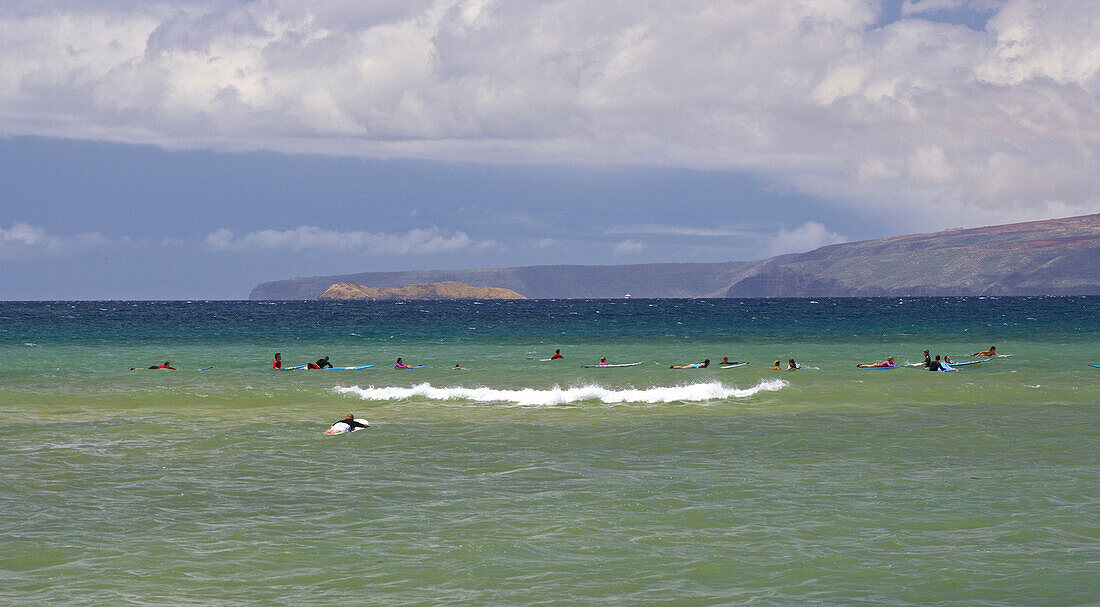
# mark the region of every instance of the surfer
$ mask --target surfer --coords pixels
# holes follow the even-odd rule
[[[551,360],[562,359],[564,358],[562,354],[560,353],[560,349],[556,349],[554,355],[549,359]]]
[[[150,369],[178,370],[175,368],[170,366],[170,361],[165,361],[163,365],[148,367]]]
[[[923,366],[926,368],[930,368],[932,360],[930,354],[929,350],[923,350],[924,357]]]
[[[940,355],[936,355],[934,359],[929,363],[927,367],[929,371],[936,371],[947,370],[947,368],[941,363],[941,359]]]
[[[992,346],[987,350],[972,354],[972,356],[981,357],[994,357],[998,356],[995,346]]]
[[[348,413],[345,419],[340,420],[332,425],[342,423],[348,425],[349,431],[353,430],[357,428],[365,428],[369,427],[369,422],[368,424],[364,424],[356,420],[354,414]]]
[[[327,367],[330,368],[333,366],[329,361],[329,356],[325,356],[314,363],[310,363],[307,366],[308,369],[323,369]]]
[[[943,362],[949,365],[954,364],[954,362],[951,358],[950,355],[946,355],[945,354]]]
[[[462,367],[460,363],[456,363],[454,367],[453,366],[453,370],[462,370]]]
[[[782,370],[781,364],[781,360],[776,360],[773,365],[772,370]]]
[[[786,370],[788,371],[800,369],[800,365],[797,364],[793,358],[790,358],[788,362],[788,366]]]
[[[709,366],[710,362],[709,358],[700,363],[691,364],[685,365],[676,365],[670,366],[670,369],[690,369],[705,368]]]
[[[896,367],[893,356],[890,356],[884,361],[869,364],[865,363],[858,364],[856,368],[889,368]]]
[[[280,353],[275,353],[274,360],[272,364],[272,369],[282,369],[282,362]]]
[[[401,368],[410,368],[409,366],[404,363],[402,358],[399,357],[396,362],[395,367],[396,368],[400,369]]]
[[[608,366],[608,364],[606,360],[606,357],[601,357],[600,362],[599,360],[598,366]]]

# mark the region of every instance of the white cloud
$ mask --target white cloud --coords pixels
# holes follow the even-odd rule
[[[230,229],[221,228],[207,235],[203,242],[205,249],[213,251],[249,251],[282,250],[297,252],[307,250],[360,251],[376,255],[411,254],[423,254],[459,250],[473,245],[479,248],[487,243],[476,243],[463,232],[450,232],[437,228],[416,229],[401,233],[372,233],[361,231],[340,232],[311,226],[301,226],[292,230],[269,230],[253,231],[236,238]],[[494,246],[490,241],[486,246]]]
[[[681,226],[646,224],[626,225],[613,226],[605,230],[605,234],[637,234],[683,236],[700,237],[735,237],[746,236],[746,232],[737,230],[720,228],[701,228],[689,226]]]
[[[1100,210],[1100,178],[1094,168],[1100,149],[1100,3],[1093,0],[906,0],[901,20],[879,27],[878,0],[761,0],[640,3],[631,0],[531,2],[492,0],[393,0],[305,3],[288,0],[103,1],[82,3],[13,1],[0,6],[0,133],[80,137],[188,148],[251,149],[451,160],[637,163],[760,172],[781,186],[862,207],[919,209],[931,201],[950,203],[957,212],[941,224],[1036,217],[1053,207],[1080,214]],[[984,31],[919,18],[939,11],[958,9],[992,14]],[[1019,179],[1007,181],[998,153],[1012,157]]]
[[[92,232],[83,232],[70,236],[65,236],[50,234],[45,229],[20,222],[15,222],[10,229],[0,228],[0,259],[25,259],[50,256],[56,257],[69,255],[93,249],[110,247],[115,244],[101,234]]]
[[[920,147],[910,157],[908,161],[909,176],[918,181],[933,182],[942,182],[951,178],[954,174],[954,169],[949,163],[943,150],[939,146],[930,145]]]
[[[613,249],[613,253],[616,255],[630,255],[639,253],[645,249],[645,244],[639,240],[629,239],[619,242]]]
[[[813,221],[809,221],[791,230],[781,229],[771,238],[770,247],[770,255],[777,255],[809,251],[827,245],[848,242],[846,238],[829,230],[822,224]]]
[[[961,9],[984,12],[996,10],[1005,0],[904,0],[902,7],[902,15],[909,16],[924,15],[940,11]]]

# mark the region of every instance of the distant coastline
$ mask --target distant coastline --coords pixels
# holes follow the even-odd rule
[[[902,236],[826,246],[804,253],[783,255],[759,261],[708,263],[665,263],[610,266],[552,265],[468,270],[436,270],[380,272],[297,278],[259,284],[250,293],[251,300],[292,300],[315,299],[335,283],[354,283],[367,287],[388,287],[454,281],[470,286],[508,289],[532,299],[575,298],[660,298],[946,296],[997,295],[1100,295],[1100,214],[1077,217]]]

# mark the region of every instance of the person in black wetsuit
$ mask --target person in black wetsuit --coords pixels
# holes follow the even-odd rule
[[[944,367],[940,360],[941,356],[936,355],[934,360],[931,361],[928,365],[928,370],[935,371],[946,370],[946,367]]]
[[[333,365],[329,361],[329,357],[325,356],[314,363],[316,369],[322,369],[327,367],[331,368]]]
[[[926,368],[930,368],[932,360],[930,356],[929,350],[924,350],[924,357],[923,366]]]
[[[334,423],[343,423],[349,425],[349,431],[358,428],[366,428],[370,425],[365,425],[359,422],[354,419],[354,414],[350,413],[345,418]]]

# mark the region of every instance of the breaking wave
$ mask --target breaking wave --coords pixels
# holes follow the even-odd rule
[[[780,379],[765,379],[752,387],[743,389],[726,385],[720,382],[701,383],[667,387],[654,387],[642,389],[611,389],[593,385],[565,388],[556,386],[548,389],[500,389],[484,387],[471,388],[459,387],[433,387],[429,382],[410,387],[364,387],[354,386],[333,388],[337,393],[357,396],[365,400],[401,400],[419,397],[434,400],[464,400],[478,402],[503,402],[526,406],[541,406],[566,404],[584,401],[598,401],[611,404],[620,403],[644,403],[697,402],[749,397],[760,392],[779,391],[789,383]]]

